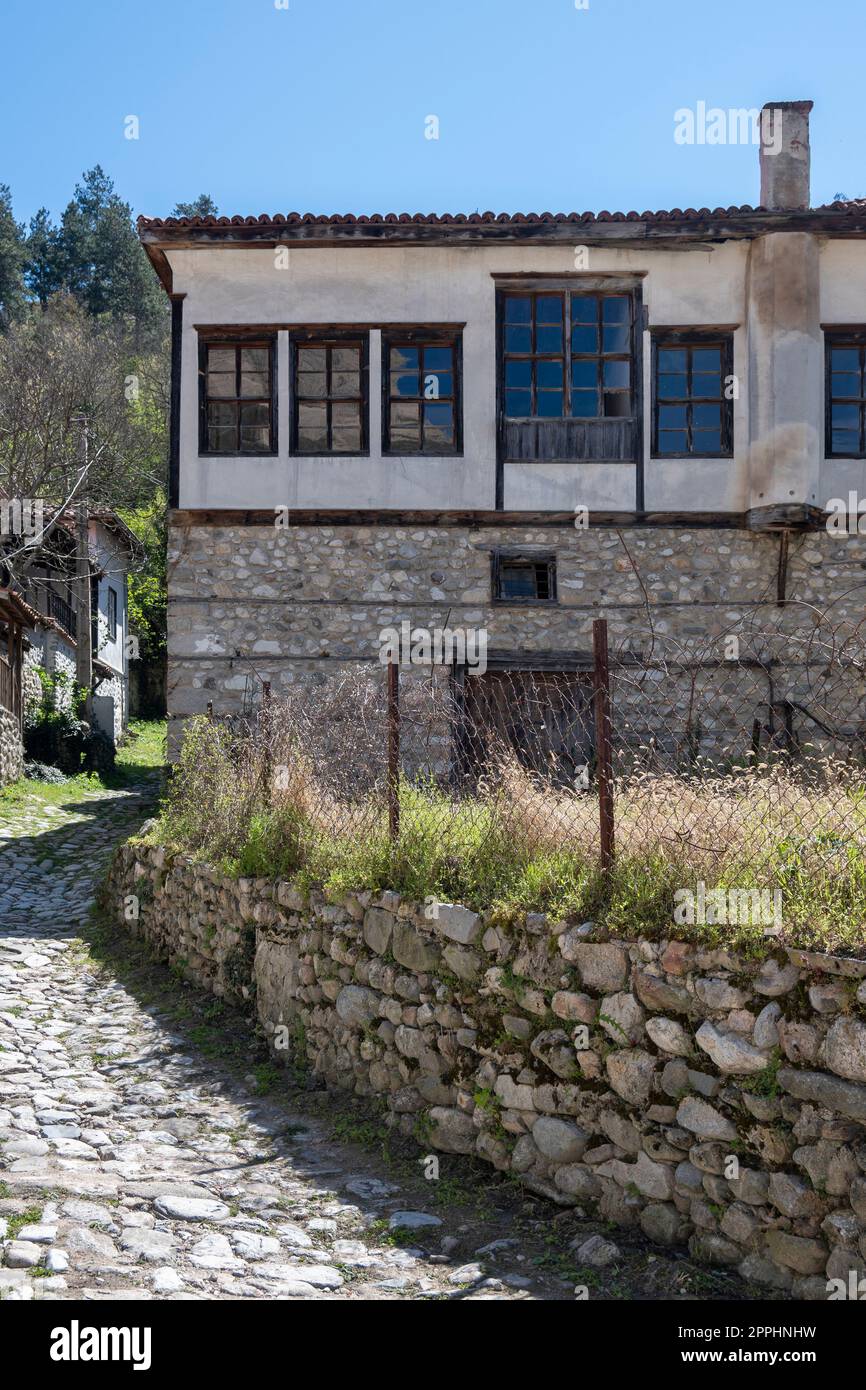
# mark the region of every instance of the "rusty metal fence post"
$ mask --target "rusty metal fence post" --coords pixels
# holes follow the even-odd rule
[[[599,803],[600,851],[602,871],[607,873],[614,863],[614,803],[610,701],[610,682],[607,620],[599,618],[593,621],[594,685],[594,706]]]
[[[389,826],[389,831],[392,841],[396,841],[399,835],[399,819],[400,815],[399,800],[400,732],[399,707],[399,664],[392,659],[388,662],[387,673],[387,740],[388,752],[387,791]]]
[[[272,782],[272,760],[271,737],[272,723],[271,692],[271,684],[270,680],[263,680],[262,686],[261,732],[263,743],[263,775],[265,798],[266,804],[270,804],[272,800],[273,787]]]

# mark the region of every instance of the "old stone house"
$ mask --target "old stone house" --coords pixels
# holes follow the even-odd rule
[[[382,630],[405,620],[422,627],[484,628],[488,636],[488,683],[502,671],[585,672],[593,617],[607,616],[613,643],[644,651],[650,619],[655,640],[719,639],[756,612],[805,630],[822,614],[853,626],[861,617],[866,539],[858,530],[858,500],[866,494],[866,203],[810,206],[809,102],[773,103],[774,143],[760,143],[760,205],[637,213],[141,218],[141,240],[171,300],[173,323],[168,706],[173,730],[212,701],[218,713],[240,708],[251,665],[276,691],[326,672],[376,660]],[[853,508],[853,521],[827,528],[840,499]]]
[[[91,644],[93,678],[93,717],[95,726],[116,742],[126,732],[129,716],[129,632],[127,590],[128,573],[139,548],[135,537],[112,511],[93,511],[89,517]],[[37,616],[24,653],[25,676],[40,668],[57,683],[55,698],[60,707],[70,707],[73,701],[78,643],[81,637],[75,574],[75,546],[71,519],[63,518],[37,562],[28,569],[25,596]]]

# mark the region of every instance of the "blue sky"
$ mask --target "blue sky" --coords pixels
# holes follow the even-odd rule
[[[593,0],[581,11],[572,0],[288,0],[289,9],[277,9],[274,0],[72,0],[4,0],[1,25],[6,58],[0,96],[0,181],[11,184],[16,215],[25,220],[42,204],[59,215],[82,171],[99,161],[136,212],[167,216],[175,202],[209,191],[224,213],[286,212],[623,210],[758,202],[757,150],[750,145],[684,146],[674,142],[674,112],[702,101],[722,108],[761,106],[765,101],[812,98],[813,203],[866,193],[863,158],[866,9],[860,0]],[[139,117],[140,139],[124,139],[124,117]],[[439,119],[439,140],[425,139],[425,118]]]

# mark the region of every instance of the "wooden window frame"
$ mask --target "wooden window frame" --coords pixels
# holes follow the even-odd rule
[[[642,331],[639,286],[621,286],[575,283],[545,285],[543,281],[533,286],[500,284],[497,288],[498,379],[503,421],[523,423],[569,420],[579,424],[607,420],[634,419],[639,406],[638,370],[639,366],[638,337]],[[572,362],[594,360],[597,364],[597,392],[603,401],[603,366],[606,361],[628,360],[629,366],[629,411],[627,415],[574,416],[572,412]],[[572,301],[574,297],[592,297],[598,300],[599,351],[590,353],[574,352],[572,348]],[[534,334],[537,327],[537,300],[559,296],[563,301],[562,352],[536,352]],[[629,303],[629,349],[624,352],[604,353],[602,349],[603,301],[611,298],[626,298]],[[561,361],[563,365],[563,410],[560,416],[539,415],[535,410],[537,399],[537,364],[541,361]],[[531,326],[533,333],[533,347],[529,353],[508,352],[506,345],[506,301],[513,298],[528,298],[532,303]],[[532,413],[527,416],[509,416],[506,409],[506,369],[509,360],[528,361],[532,367],[531,392]],[[624,394],[623,388],[610,388],[610,394]]]
[[[700,326],[675,328],[652,327],[651,390],[652,411],[651,458],[654,463],[672,460],[731,459],[734,455],[734,423],[733,400],[724,396],[725,382],[733,376],[733,329],[729,327]],[[690,386],[692,376],[691,351],[718,346],[721,351],[722,396],[718,399],[696,400],[690,393],[683,399],[661,401],[658,394],[658,352],[669,347],[686,349],[689,353],[687,364],[687,382]],[[692,433],[692,409],[695,404],[717,404],[721,406],[720,449],[714,454],[692,450],[659,453],[659,405],[685,405],[687,410],[687,433],[690,440]]]
[[[491,593],[493,603],[522,606],[556,606],[558,602],[557,581],[557,558],[555,552],[535,552],[525,549],[516,549],[498,548],[491,553]],[[539,566],[546,566],[548,578],[548,596],[544,598],[508,596],[502,593],[502,575],[503,565],[518,563]]]
[[[293,330],[290,334],[289,348],[290,356],[290,412],[291,418],[290,451],[293,456],[304,457],[353,458],[369,456],[369,330],[335,330],[323,325],[321,330]],[[361,448],[356,451],[308,450],[299,448],[299,398],[297,388],[298,362],[298,350],[305,347],[321,347],[325,348],[358,347],[360,352],[361,397],[326,397],[329,442],[332,437],[331,407],[334,401],[360,401]],[[331,368],[329,355],[326,368],[329,384]]]
[[[113,588],[109,586],[107,592],[107,618],[108,640],[112,643],[116,642],[118,625],[117,621],[118,605],[118,594]]]
[[[199,332],[199,455],[220,458],[263,458],[276,456],[278,452],[277,379],[277,339],[275,334],[244,328],[230,335]],[[217,403],[232,404],[269,404],[269,443],[266,449],[241,449],[240,444],[240,418],[238,412],[237,437],[237,448],[233,450],[211,449],[209,445],[207,380],[208,352],[212,349],[234,349],[236,354],[236,390],[239,391],[240,363],[240,350],[244,348],[266,348],[269,355],[269,399],[261,398],[209,398]]]
[[[824,349],[825,457],[835,459],[866,458],[866,386],[863,386],[863,393],[859,398],[849,397],[834,398],[832,394],[832,382],[831,355],[833,349],[848,348],[859,350],[862,386],[866,367],[866,325],[841,325],[823,326],[825,351]],[[832,405],[834,401],[859,405],[859,425],[860,447],[857,452],[838,452],[833,449]]]
[[[446,329],[421,325],[401,326],[390,325],[381,329],[382,359],[382,386],[381,397],[382,419],[382,455],[408,457],[463,457],[462,386],[463,369],[462,328]],[[402,343],[409,346],[428,347],[451,347],[453,355],[453,393],[454,443],[446,448],[424,448],[423,410],[421,416],[421,429],[422,447],[416,450],[408,451],[391,447],[390,432],[391,379],[390,350]],[[395,402],[404,399],[413,403],[420,398],[409,397],[405,398],[394,397]],[[419,373],[423,374],[423,367],[419,367]],[[419,402],[423,406],[423,395]]]

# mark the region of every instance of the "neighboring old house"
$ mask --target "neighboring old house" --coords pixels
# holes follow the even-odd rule
[[[38,622],[37,616],[17,593],[8,588],[0,588],[0,787],[20,778],[23,768],[23,747],[22,740],[24,700],[23,687],[24,654],[26,637]]]
[[[127,574],[138,544],[129,529],[110,511],[93,511],[89,520],[91,583],[91,643],[93,662],[93,717],[95,726],[117,742],[127,726],[129,714]],[[57,696],[59,705],[71,705],[76,674],[76,655],[81,626],[77,609],[75,571],[75,546],[71,517],[64,517],[51,534],[50,554],[29,569],[26,598],[42,619],[31,636],[25,660],[29,667],[41,667],[58,683]]]
[[[642,213],[140,218],[140,238],[172,301],[173,349],[169,571],[169,713],[173,730],[212,700],[218,713],[241,707],[249,659],[277,693],[292,682],[377,658],[380,631],[407,618],[413,625],[487,628],[490,695],[502,670],[585,670],[593,617],[608,616],[612,643],[646,644],[649,605],[655,613],[654,641],[724,635],[743,614],[785,603],[784,622],[805,628],[830,605],[837,619],[858,620],[864,608],[856,574],[866,566],[866,536],[829,533],[824,521],[835,500],[866,493],[866,204],[859,201],[809,208],[809,102],[774,106],[774,143],[760,148],[761,206]]]

